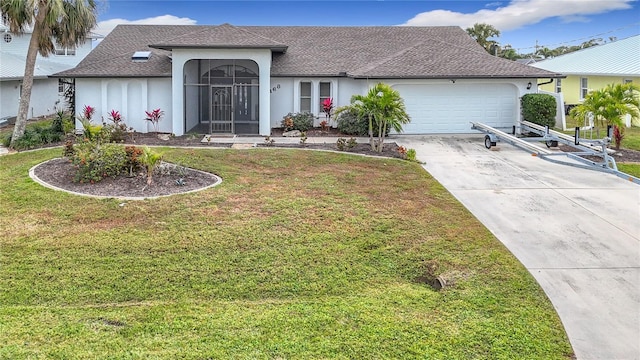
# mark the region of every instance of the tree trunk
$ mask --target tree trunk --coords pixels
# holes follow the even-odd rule
[[[40,8],[35,20],[26,58],[25,71],[22,83],[22,88],[18,112],[10,144],[10,148],[14,148],[17,140],[23,136],[25,131],[27,120],[33,83],[35,64],[38,53],[38,38],[41,33],[41,27],[48,9],[46,8]]]
[[[373,137],[373,124],[371,115],[368,115],[369,125],[368,133],[369,135],[369,143],[371,147],[372,150],[375,150],[375,147]]]
[[[380,153],[382,152],[384,138],[383,140],[386,122],[387,121],[381,120],[379,123],[378,134],[378,138],[376,151]]]

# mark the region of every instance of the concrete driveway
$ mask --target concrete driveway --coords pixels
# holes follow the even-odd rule
[[[612,175],[553,163],[532,156],[527,152],[501,142],[489,151],[483,144],[483,134],[478,135],[426,136],[397,135],[394,140],[408,148],[415,148],[419,159],[427,163],[423,167],[440,182],[496,236],[527,268],[544,290],[559,314],[578,359],[640,359],[640,186]]]

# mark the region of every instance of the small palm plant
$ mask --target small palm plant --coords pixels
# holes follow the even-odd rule
[[[144,146],[142,154],[140,158],[140,162],[145,166],[147,175],[147,184],[149,187],[152,183],[153,172],[160,163],[162,159],[162,155],[152,150],[147,146]]]

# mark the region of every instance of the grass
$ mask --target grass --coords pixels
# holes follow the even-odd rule
[[[59,148],[0,157],[0,216],[3,228],[0,246],[0,356],[5,359],[281,358],[571,359],[572,351],[559,318],[540,287],[522,265],[471,214],[417,164],[395,160],[365,158],[343,154],[290,150],[213,150],[162,149],[166,159],[219,174],[224,183],[205,192],[139,202],[84,198],[43,188],[27,177],[28,168],[60,154]],[[423,280],[442,275],[454,284],[436,292]]]

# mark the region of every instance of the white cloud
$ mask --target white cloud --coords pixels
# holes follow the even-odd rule
[[[485,23],[490,24],[501,31],[506,31],[537,23],[548,18],[559,17],[566,19],[584,19],[584,16],[617,10],[628,9],[632,7],[630,3],[636,0],[512,0],[508,5],[494,9],[483,9],[468,14],[446,10],[436,10],[420,13],[402,25],[417,26],[440,26],[451,25],[466,28],[471,26],[475,23]]]
[[[502,2],[492,2],[485,4],[485,7],[489,8],[490,7],[496,7],[502,5]]]
[[[181,18],[171,15],[163,15],[160,16],[135,20],[117,19],[111,19],[98,22],[97,27],[93,31],[94,33],[105,36],[114,29],[117,25],[124,24],[160,25],[195,25],[197,21],[189,18]]]

